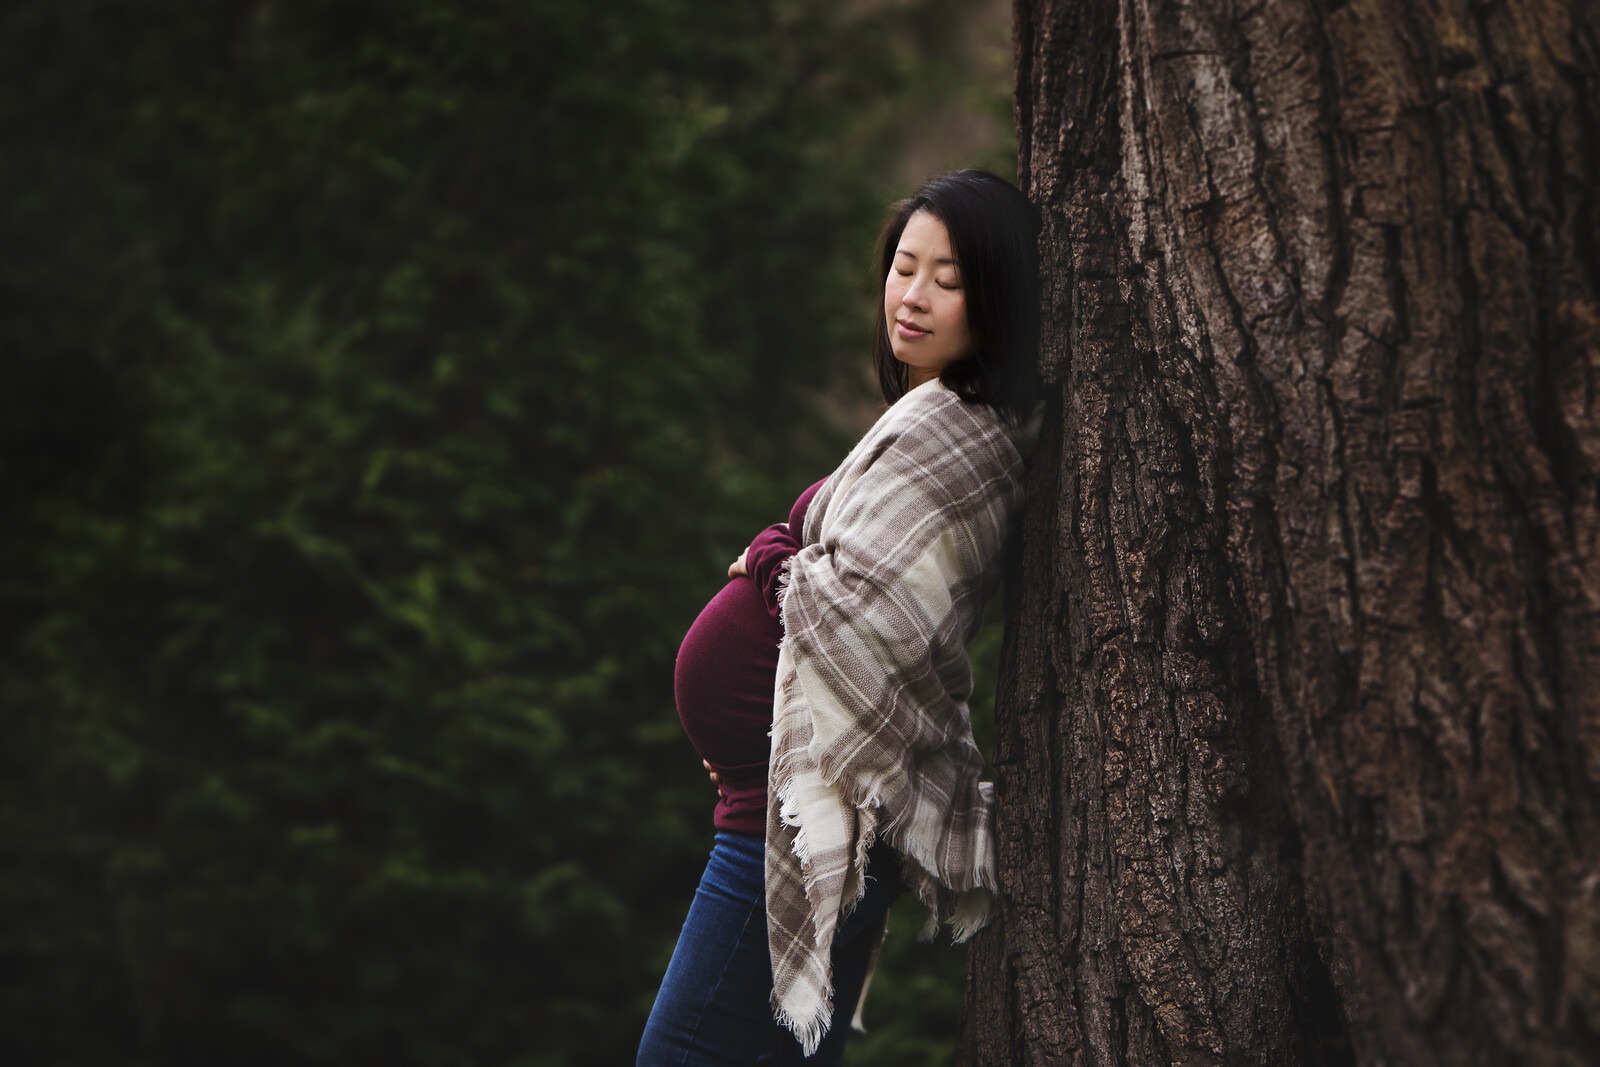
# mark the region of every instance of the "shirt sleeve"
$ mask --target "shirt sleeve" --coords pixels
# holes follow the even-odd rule
[[[778,619],[780,614],[780,577],[785,563],[799,550],[800,546],[788,523],[777,523],[763,530],[750,544],[746,553],[746,571],[760,588],[767,609],[774,619]]]
[[[811,501],[828,479],[824,478],[814,483],[801,493],[792,507],[788,523],[779,523],[767,528],[753,540],[746,553],[746,571],[760,588],[768,611],[774,619],[781,621],[781,576],[786,562],[799,551],[807,514]]]

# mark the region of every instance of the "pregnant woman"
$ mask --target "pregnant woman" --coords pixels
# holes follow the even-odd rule
[[[641,1042],[639,1064],[837,1064],[882,929],[888,902],[909,887],[928,909],[930,930],[947,919],[961,940],[985,923],[995,890],[992,799],[966,715],[972,677],[965,647],[997,582],[1004,545],[1022,498],[1022,465],[1037,433],[1034,368],[1037,344],[1037,213],[1013,185],[971,169],[933,179],[895,207],[880,239],[878,264],[883,293],[873,349],[887,411],[832,475],[801,493],[788,520],[761,533],[730,568],[730,583],[704,608],[679,649],[675,695],[686,731],[719,783],[715,843]]]

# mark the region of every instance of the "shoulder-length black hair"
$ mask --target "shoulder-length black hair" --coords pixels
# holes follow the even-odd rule
[[[877,254],[880,293],[873,347],[880,387],[886,402],[892,404],[908,391],[909,368],[894,357],[881,294],[907,221],[919,210],[926,210],[946,226],[963,288],[968,328],[974,347],[973,356],[944,369],[940,379],[966,401],[986,403],[1014,422],[1028,415],[1036,399],[1040,288],[1037,245],[1040,222],[1039,212],[1014,185],[988,172],[967,168],[929,179],[909,198],[894,205],[879,238]]]

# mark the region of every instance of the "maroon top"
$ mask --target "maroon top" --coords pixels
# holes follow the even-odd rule
[[[783,635],[779,619],[779,575],[783,564],[797,552],[807,509],[822,480],[807,488],[794,503],[788,522],[771,525],[753,540],[746,552],[746,575],[733,578],[708,603],[686,633],[678,653],[675,672],[675,698],[680,719],[691,743],[718,775],[720,798],[714,813],[714,825],[719,829],[755,834],[765,833],[768,765],[778,647]]]

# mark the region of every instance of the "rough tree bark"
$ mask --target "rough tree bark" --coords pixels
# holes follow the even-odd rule
[[[1586,0],[1016,0],[1021,181],[1045,213],[1047,436],[1035,460],[999,708],[1000,839],[1005,915],[973,948],[961,1058],[979,1064],[1582,1064],[1600,1049],[1600,107],[1600,6]]]

